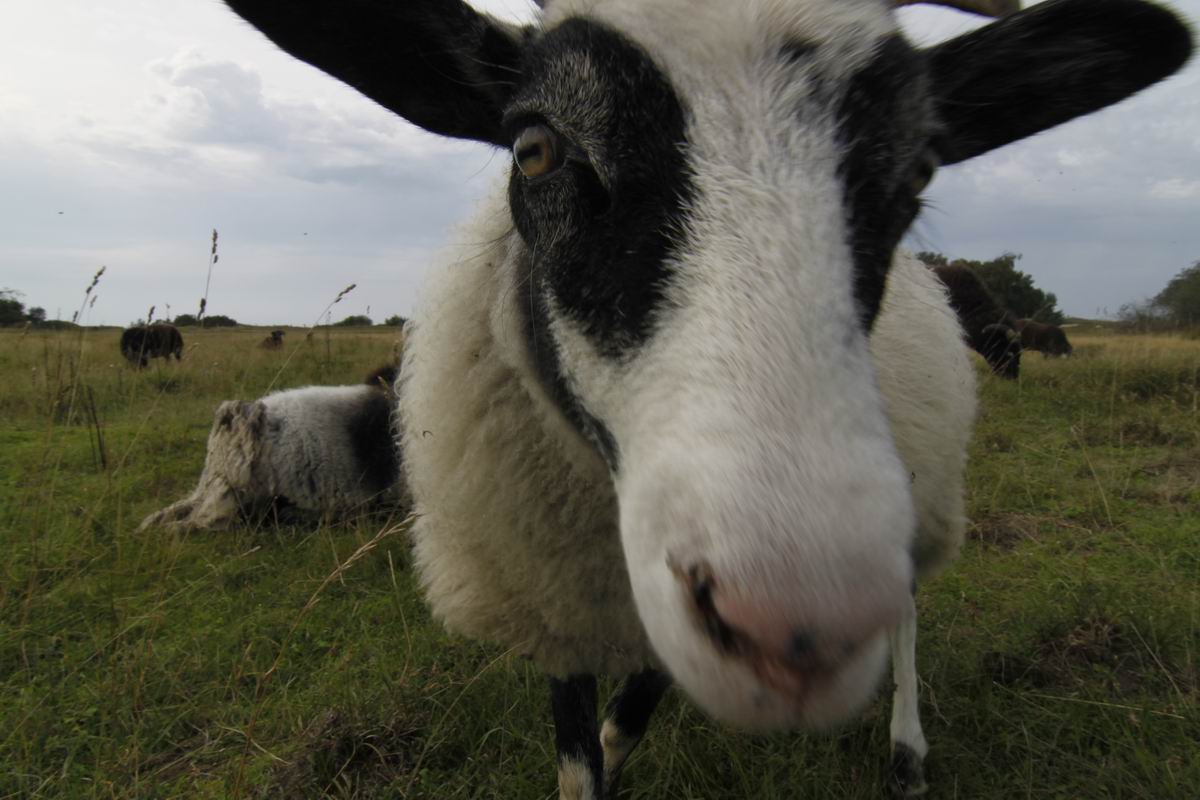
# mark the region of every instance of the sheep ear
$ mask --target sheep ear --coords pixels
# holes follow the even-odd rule
[[[944,164],[962,161],[1119,101],[1177,71],[1190,56],[1192,45],[1188,28],[1166,9],[1138,0],[1050,0],[927,50],[935,100],[943,131],[934,143]]]
[[[520,67],[520,47],[524,31],[477,12],[459,0],[229,0],[226,5],[287,52],[341,80],[411,122],[431,132],[507,146],[500,129],[501,112]]]

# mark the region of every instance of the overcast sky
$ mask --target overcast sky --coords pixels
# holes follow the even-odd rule
[[[213,0],[3,0],[0,63],[0,287],[21,290],[25,304],[45,307],[50,317],[71,318],[95,270],[107,266],[87,322],[124,325],[156,305],[158,317],[195,311],[204,290],[211,230],[220,230],[220,261],[213,271],[208,310],[254,324],[311,324],[338,292],[352,282],[359,287],[335,308],[334,319],[367,311],[376,320],[412,309],[424,270],[442,254],[454,227],[507,165],[509,155],[479,145],[441,140],[400,121],[343,85],[282,53]],[[1071,314],[1090,316],[1157,292],[1175,273],[1200,258],[1200,64],[1194,61],[1183,73],[1123,104],[957,167],[941,170],[928,194],[932,206],[917,224],[909,245],[969,258],[990,258],[1008,250],[1025,254],[1019,264]],[[901,11],[910,34],[928,42],[977,24],[967,15],[943,9],[914,8]],[[512,19],[529,18],[531,5],[521,0],[474,0],[475,7]],[[1189,21],[1200,21],[1200,0],[1173,2]]]

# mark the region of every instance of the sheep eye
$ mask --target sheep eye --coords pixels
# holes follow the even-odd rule
[[[524,177],[533,178],[548,174],[562,165],[562,158],[557,135],[545,125],[533,125],[520,132],[513,146],[514,161]]]
[[[941,162],[932,150],[926,150],[918,161],[911,178],[911,188],[915,194],[919,194],[927,187]]]

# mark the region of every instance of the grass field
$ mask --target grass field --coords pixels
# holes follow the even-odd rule
[[[0,564],[0,798],[107,797],[268,798],[285,797],[554,798],[553,740],[544,681],[531,667],[497,650],[448,636],[428,618],[410,573],[404,526],[380,517],[309,528],[263,527],[185,536],[133,532],[142,517],[189,491],[199,472],[213,409],[220,400],[309,383],[353,383],[390,356],[391,330],[318,332],[310,345],[295,331],[281,353],[258,350],[263,330],[186,331],[185,360],[134,372],[119,360],[116,331],[0,334],[0,538],[6,556]],[[985,377],[969,479],[972,528],[959,564],[922,588],[919,657],[932,798],[1194,798],[1200,781],[1200,340],[1113,336],[1091,329],[1074,334],[1075,358],[1053,361],[1028,354],[1018,384]],[[887,702],[877,702],[861,721],[831,736],[747,736],[722,729],[672,693],[626,773],[624,797],[639,798],[872,798],[881,797],[887,760]]]

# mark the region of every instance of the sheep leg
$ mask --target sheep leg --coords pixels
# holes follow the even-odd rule
[[[924,778],[923,761],[928,749],[919,718],[918,695],[918,680],[915,657],[917,622],[915,600],[910,595],[900,622],[889,634],[895,687],[890,729],[891,755],[889,786],[894,796],[907,798],[923,795],[928,788]]]
[[[627,759],[644,735],[651,716],[672,680],[666,674],[651,669],[627,677],[615,695],[608,702],[600,735],[600,741],[603,752],[603,774],[606,799],[616,800],[621,772]]]
[[[597,700],[597,684],[594,675],[572,675],[565,680],[550,678],[551,695],[555,732],[560,800],[601,800],[603,760],[599,740],[596,708]]]

